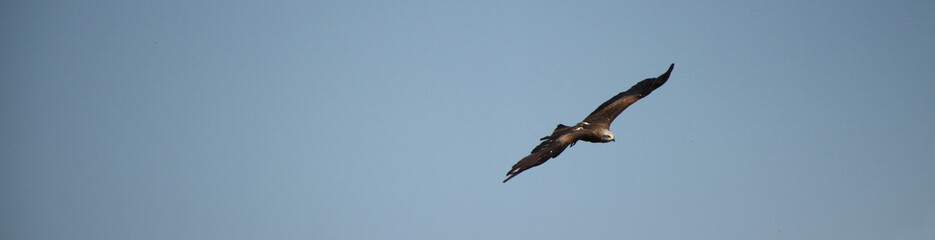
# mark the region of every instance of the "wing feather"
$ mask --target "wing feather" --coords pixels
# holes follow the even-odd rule
[[[570,145],[579,140],[579,136],[574,133],[567,133],[559,136],[551,136],[547,138],[534,148],[531,154],[518,161],[507,174],[508,177],[503,181],[504,183],[527,169],[537,166],[551,159],[556,157],[560,154]]]
[[[586,117],[584,121],[593,124],[608,127],[619,114],[628,107],[643,97],[648,96],[651,92],[664,84],[669,77],[675,64],[671,64],[667,71],[658,77],[645,79],[637,83],[628,90],[618,94],[602,104],[590,114]]]

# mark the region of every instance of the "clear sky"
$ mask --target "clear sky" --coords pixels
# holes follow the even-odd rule
[[[0,239],[798,239],[935,239],[935,8],[935,1],[467,1],[450,3],[424,1],[2,1],[0,9]],[[611,127],[617,138],[613,143],[579,143],[556,158],[503,184],[504,174],[558,124],[575,124],[602,102],[640,80],[662,74],[671,62],[676,66],[668,83],[626,110]]]

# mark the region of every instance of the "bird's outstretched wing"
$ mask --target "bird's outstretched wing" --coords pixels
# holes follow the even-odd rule
[[[518,161],[506,175],[509,176],[502,182],[506,182],[527,169],[537,166],[551,159],[556,157],[570,145],[572,145],[581,138],[579,133],[572,131],[560,131],[561,128],[567,128],[567,130],[572,130],[571,127],[560,125],[553,133],[553,135],[542,138],[543,141],[536,147],[532,150],[531,154]]]
[[[648,95],[654,90],[661,86],[667,81],[675,64],[671,64],[667,71],[661,75],[655,78],[648,78],[637,83],[628,90],[618,94],[602,104],[585,118],[584,122],[605,127],[609,127],[613,120],[624,110],[629,106],[638,100]]]
[[[583,122],[575,126],[567,126],[559,124],[550,136],[542,138],[543,141],[528,155],[515,164],[510,171],[505,175],[509,176],[503,181],[504,183],[527,169],[537,166],[557,156],[568,147],[572,145],[579,140],[595,138],[593,129],[602,129],[606,130],[614,119],[626,108],[638,100],[648,95],[654,90],[663,85],[667,80],[675,64],[672,64],[665,73],[655,78],[651,78],[641,81],[626,91],[620,93],[602,104],[588,116],[587,116]],[[587,130],[583,130],[581,126],[586,126]]]

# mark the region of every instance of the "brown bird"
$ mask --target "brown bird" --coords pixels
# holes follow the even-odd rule
[[[614,141],[614,135],[608,128],[615,118],[626,108],[638,100],[648,95],[667,81],[674,66],[672,63],[666,72],[655,78],[649,78],[639,82],[628,90],[618,94],[602,104],[590,114],[581,122],[573,126],[559,124],[551,134],[540,139],[542,142],[532,150],[531,154],[518,161],[507,174],[507,178],[503,181],[504,183],[527,169],[537,166],[558,155],[568,147],[573,145],[580,140],[591,142],[605,143]]]

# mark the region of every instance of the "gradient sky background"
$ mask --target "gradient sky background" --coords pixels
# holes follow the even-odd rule
[[[935,1],[652,1],[648,3],[617,1],[469,1],[455,4],[430,1],[2,1],[0,10],[0,239],[912,239],[935,240]],[[504,174],[559,123],[575,124],[602,102],[640,80],[660,75],[671,62],[677,64],[668,83],[624,112],[611,127],[618,141],[604,144],[583,143],[503,184]]]

